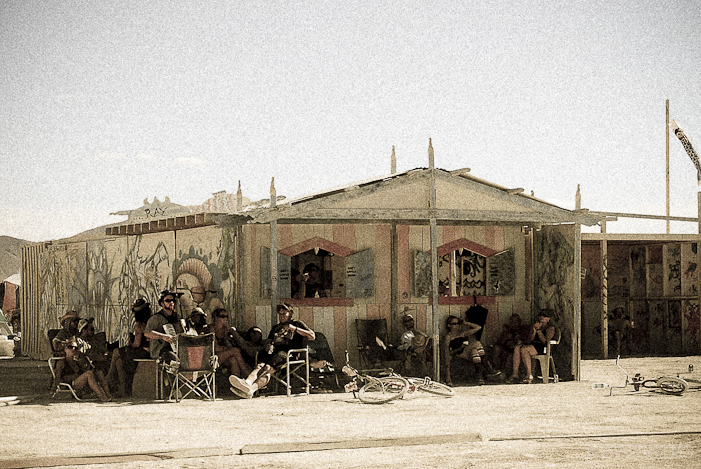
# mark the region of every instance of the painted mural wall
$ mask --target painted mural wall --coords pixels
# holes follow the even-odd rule
[[[566,380],[573,379],[572,360],[573,343],[576,338],[576,329],[574,324],[575,298],[575,292],[573,288],[576,273],[574,264],[575,256],[574,242],[575,234],[573,225],[559,225],[555,226],[543,226],[541,230],[535,230],[533,238],[534,272],[534,317],[542,309],[551,309],[554,313],[553,322],[561,331],[561,343],[553,348],[553,354],[559,377]]]
[[[55,245],[40,254],[40,321],[43,337],[49,329],[59,327],[58,320],[68,309],[77,309],[83,317],[95,317],[97,331],[105,330],[109,341],[124,344],[133,325],[130,306],[136,298],[147,297],[156,311],[159,291],[173,287],[183,294],[179,306],[181,315],[187,315],[196,304],[209,313],[221,305],[230,310],[232,325],[244,330],[255,324],[267,332],[271,327],[271,297],[265,286],[269,279],[270,227],[266,225],[248,225],[243,228],[240,243],[243,252],[238,253],[237,229],[211,226],[139,235],[116,236],[98,240]],[[434,332],[434,310],[429,297],[416,290],[415,257],[431,250],[429,226],[398,225],[394,228],[389,224],[360,225],[350,224],[286,225],[278,226],[279,259],[288,258],[287,294],[279,297],[294,304],[302,321],[325,335],[337,360],[342,360],[346,349],[351,353],[351,360],[358,363],[355,319],[386,319],[393,341],[398,341],[402,331],[401,318],[405,310],[415,315],[417,327],[430,335]],[[520,313],[525,323],[532,320],[530,286],[525,282],[533,276],[527,254],[528,242],[520,228],[489,226],[438,226],[438,246],[448,253],[452,250],[446,246],[464,246],[480,252],[509,254],[511,261],[507,270],[513,278],[508,294],[440,297],[438,313],[439,334],[443,336],[445,319],[450,313],[462,317],[475,300],[490,310],[482,339],[487,345],[497,337],[502,325],[512,313]],[[293,298],[293,271],[316,259],[330,276],[322,297]],[[487,266],[478,262],[471,265],[475,275],[488,279]],[[392,307],[392,278],[396,274],[396,311]],[[241,278],[236,278],[239,258]],[[392,248],[394,238],[397,244],[396,254]],[[396,272],[393,271],[393,259],[396,255]],[[451,262],[449,256],[442,260],[446,265]],[[552,281],[564,279],[556,275]],[[462,251],[465,258],[472,254]],[[241,295],[242,305],[236,304]]]
[[[619,243],[609,243],[607,248],[608,282],[608,306],[609,318],[616,308],[622,308],[625,316],[633,323],[630,345],[622,347],[621,354],[660,355],[685,355],[701,353],[701,342],[699,302],[698,244],[690,242],[644,243]],[[601,336],[597,329],[601,323],[602,306],[601,295],[601,248],[599,243],[586,243],[582,249],[582,266],[587,271],[582,286],[583,314],[582,319],[583,341],[583,355],[588,356],[598,356],[602,355]],[[615,355],[613,340],[609,340],[609,356]]]

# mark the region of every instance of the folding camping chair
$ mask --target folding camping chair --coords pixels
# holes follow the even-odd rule
[[[315,331],[316,336],[314,341],[308,341],[307,346],[309,350],[310,368],[310,378],[313,389],[330,391],[343,388],[340,383],[339,376],[345,377],[346,375],[342,373],[340,369],[336,369],[334,357],[325,335],[321,332]]]
[[[66,382],[63,382],[57,379],[57,376],[60,372],[61,365],[65,363],[65,355],[61,352],[55,352],[53,349],[53,340],[61,329],[50,329],[47,334],[50,349],[52,352],[53,356],[48,359],[48,363],[51,374],[51,380],[50,391],[53,398],[60,392],[66,392],[71,394],[76,400],[81,400],[77,395],[71,384]]]
[[[164,373],[171,375],[171,386],[168,399],[178,402],[191,394],[209,400],[214,400],[216,396],[215,373],[218,363],[215,348],[214,333],[197,336],[181,334],[176,335],[177,353],[177,360],[162,364]]]
[[[389,348],[388,333],[387,323],[386,319],[356,319],[356,328],[358,340],[358,348],[360,359],[360,367],[362,372],[366,372],[379,371],[388,368],[397,368],[401,366],[403,360],[394,356]]]
[[[310,378],[309,349],[307,347],[298,349],[292,349],[288,351],[285,365],[275,373],[270,376],[276,383],[284,386],[288,397],[295,395],[306,395],[310,394],[311,385]],[[302,386],[303,391],[296,394],[291,393],[296,379]]]
[[[52,392],[52,397],[55,397],[58,393],[62,392],[66,392],[71,394],[77,400],[81,400],[76,393],[70,382],[59,381],[56,387]],[[65,357],[57,357],[51,357],[48,359],[48,363],[52,376],[52,381],[56,382],[57,372],[57,365],[61,362],[65,361]]]

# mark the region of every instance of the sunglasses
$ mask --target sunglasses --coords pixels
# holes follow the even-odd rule
[[[164,299],[163,302],[166,303],[173,303],[176,301],[173,299]]]
[[[454,326],[459,325],[459,322],[453,322],[449,323],[450,326]]]

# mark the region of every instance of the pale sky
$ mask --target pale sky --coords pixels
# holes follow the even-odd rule
[[[428,166],[428,139],[432,137],[437,167],[449,170],[470,167],[473,175],[507,187],[521,187],[547,201],[573,210],[577,184],[581,184],[582,206],[591,210],[665,215],[665,100],[670,99],[670,118],[676,120],[697,149],[701,151],[701,10],[696,1],[406,1],[384,2],[282,1],[63,1],[3,0],[0,4],[0,143],[1,173],[0,234],[35,241],[61,238],[125,218],[108,213],[141,207],[145,198],[197,206],[222,189],[234,194],[240,179],[244,196],[256,201],[268,197],[272,176],[279,195],[291,197],[389,173],[392,144],[396,147],[398,171]],[[671,215],[698,216],[696,170],[676,137],[670,134]],[[608,223],[608,232],[664,232],[665,222],[620,222]],[[696,224],[672,223],[673,232],[697,232]]]

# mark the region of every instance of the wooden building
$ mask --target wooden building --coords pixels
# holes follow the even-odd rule
[[[172,286],[185,293],[180,304],[186,314],[196,304],[210,312],[220,304],[233,312],[231,323],[242,329],[256,324],[266,332],[275,320],[274,305],[283,300],[294,305],[302,321],[326,335],[338,363],[348,349],[353,363],[357,363],[355,318],[386,318],[395,341],[399,339],[402,315],[406,309],[416,317],[416,326],[438,341],[445,332],[444,321],[449,314],[461,315],[475,301],[489,309],[483,340],[488,345],[512,313],[519,313],[525,323],[533,320],[540,308],[552,308],[564,335],[556,362],[561,379],[578,379],[580,353],[580,224],[594,225],[598,221],[580,210],[570,211],[525,194],[523,190],[502,187],[470,175],[468,170],[449,171],[433,167],[433,150],[429,146],[429,167],[383,176],[291,200],[278,198],[273,183],[269,203],[245,206],[239,201],[236,211],[169,215],[165,208],[160,219],[142,222],[130,220],[93,235],[24,247],[23,252],[23,303],[26,307],[23,353],[38,356],[47,330],[58,326],[58,319],[67,309],[77,308],[82,316],[95,317],[98,330],[106,330],[110,340],[125,341],[131,324],[130,304],[138,297],[148,298],[155,307],[159,291]],[[312,264],[319,268],[316,294],[299,298],[298,277]]]
[[[701,353],[701,316],[699,310],[699,256],[698,252],[699,234],[630,234],[588,233],[582,235],[582,265],[584,274],[582,284],[582,354],[589,357],[615,357],[616,353],[610,334],[600,332],[608,329],[607,320],[615,310],[622,308],[621,313],[632,322],[630,346],[622,347],[622,354],[655,355],[697,355]]]

